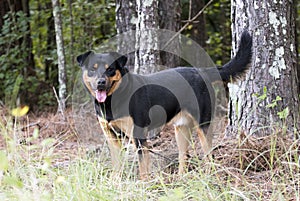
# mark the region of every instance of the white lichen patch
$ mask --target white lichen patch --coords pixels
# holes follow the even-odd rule
[[[288,33],[287,32],[285,28],[287,25],[287,21],[286,17],[282,16],[278,16],[278,14],[272,11],[270,11],[268,15],[269,17],[269,22],[273,27],[275,31],[275,35],[279,35],[279,29],[280,31],[279,27],[283,28],[282,29],[282,33],[284,34]]]
[[[240,89],[240,88],[237,84],[229,83],[228,82],[228,87],[231,100],[235,103],[236,103],[238,98],[237,95]]]
[[[277,66],[276,68],[277,64],[277,62],[273,62],[273,65],[269,68],[269,72],[271,76],[272,76],[276,79],[278,79],[280,76],[279,70]]]
[[[145,0],[143,3],[145,7],[148,7],[153,5],[153,0]]]
[[[276,49],[275,52],[275,56],[282,57],[284,54],[284,48],[282,47],[280,47]]]
[[[261,58],[257,57],[256,56],[255,63],[259,63],[260,61],[260,59]]]
[[[130,23],[133,24],[139,23],[138,22],[138,18],[134,16],[132,16],[131,20],[130,18]]]
[[[277,34],[278,30],[279,25],[280,27],[280,22],[278,18],[277,20],[277,14],[275,12],[271,11],[269,13],[269,22],[273,27],[275,30]]]
[[[280,47],[275,50],[275,54],[274,59],[272,65],[269,69],[269,71],[270,75],[274,77],[275,79],[279,79],[281,71],[286,69],[286,64],[284,58],[283,59],[284,53],[284,48],[282,47]]]

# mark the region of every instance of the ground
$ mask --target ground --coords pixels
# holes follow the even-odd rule
[[[197,161],[208,160],[208,163],[201,163],[201,168],[206,168],[205,165],[208,165],[216,171],[215,176],[225,183],[232,182],[232,185],[245,186],[245,189],[250,188],[254,191],[262,191],[263,197],[274,196],[274,189],[278,189],[286,195],[291,198],[299,196],[300,188],[300,143],[293,134],[289,134],[279,130],[265,137],[254,137],[241,133],[238,137],[230,138],[221,134],[225,123],[219,119],[216,129],[221,133],[214,135],[214,147],[209,158],[203,156],[200,143],[196,136],[193,136],[193,142],[190,148],[189,154],[191,159],[189,167],[190,171],[197,167]],[[32,148],[32,154],[38,151],[51,152],[51,165],[61,167],[68,166],[74,158],[83,157],[89,155],[93,157],[102,157],[109,160],[109,154],[107,146],[98,124],[95,119],[95,115],[91,112],[82,116],[80,112],[69,109],[64,114],[47,112],[37,115],[30,113],[22,117],[12,117],[9,111],[2,107],[0,110],[0,125],[3,132],[0,136],[0,151],[9,146],[7,138],[13,138],[15,143],[19,145],[29,145],[33,147],[36,145],[44,145],[42,150]],[[158,136],[149,141],[150,147],[155,154],[150,154],[153,164],[151,168],[157,172],[163,172],[176,175],[178,163],[177,160],[177,147],[172,127],[168,126],[162,130]],[[130,150],[128,156],[128,160],[132,162],[134,155],[134,151]],[[129,145],[127,149],[133,148]]]

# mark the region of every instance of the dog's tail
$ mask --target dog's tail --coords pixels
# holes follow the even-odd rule
[[[218,69],[218,70],[223,81],[229,81],[237,79],[243,75],[247,70],[249,67],[249,63],[251,62],[252,54],[252,38],[248,32],[249,31],[244,31],[241,36],[238,51],[236,55],[236,56],[223,66],[219,68]]]

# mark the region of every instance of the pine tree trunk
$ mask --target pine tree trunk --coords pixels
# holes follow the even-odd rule
[[[237,0],[232,0],[232,28],[234,53],[236,51],[240,35],[244,29],[248,29],[251,33],[253,37],[253,58],[251,67],[245,79],[237,84],[231,84],[229,87],[230,92],[229,115],[229,124],[227,128],[227,133],[236,133],[244,130],[247,134],[264,135],[270,134],[281,130],[291,132],[296,132],[296,127],[299,127],[299,98],[297,68],[297,63],[295,27],[295,15],[292,1],[282,1],[278,4],[276,1],[268,0],[263,1],[257,0],[254,1],[246,0],[242,3]]]
[[[198,43],[201,47],[205,47],[206,42],[207,38],[206,31],[206,25],[205,16],[203,12],[196,20],[192,25],[194,25],[193,26],[191,30],[191,38]],[[205,5],[205,0],[191,0],[190,3],[191,3],[190,7],[191,7],[191,17],[195,16]]]
[[[148,74],[159,70],[160,58],[158,47],[159,41],[158,34],[155,30],[159,29],[158,16],[158,0],[148,0],[150,1],[137,0],[137,9],[138,15],[136,27],[136,50],[139,50],[135,54],[135,65],[134,72],[140,74]]]
[[[126,66],[130,69],[128,70],[132,70],[134,69],[135,57],[135,52],[130,52],[130,49],[132,49],[131,44],[134,48],[135,44],[135,37],[133,37],[131,33],[133,33],[133,35],[136,28],[137,16],[136,7],[136,3],[135,1],[127,0],[116,0],[116,24],[117,32],[120,36],[122,33],[122,37],[119,37],[118,45],[118,52],[127,54],[127,58],[128,58]]]
[[[73,0],[68,0],[69,11],[70,17],[70,45],[69,43],[70,49],[70,63],[72,67],[76,65],[75,63],[76,59],[75,61],[74,46],[75,41],[74,32],[74,19],[72,6]],[[74,81],[76,77],[75,72],[76,71],[72,71],[71,78],[72,82]],[[73,83],[72,84],[73,86]]]
[[[64,47],[62,31],[62,20],[60,10],[60,5],[59,0],[52,0],[53,12],[55,28],[56,38],[57,49],[58,61],[58,68],[59,88],[59,110],[63,111],[64,109],[65,111],[65,104],[67,91],[66,74],[66,64],[64,51]]]
[[[178,0],[169,0],[167,1],[163,0],[159,0],[159,6],[158,4],[159,14],[159,28],[169,30],[175,32],[179,31],[180,27],[181,14],[180,1]],[[166,67],[164,68],[169,68],[178,66],[180,63],[180,57],[171,53],[166,52],[162,51],[163,52],[160,52],[161,61],[161,65]],[[176,48],[177,49],[172,51],[176,52],[180,52],[180,44],[179,37],[176,37],[172,42],[172,48]],[[161,37],[160,41],[164,41],[166,39],[162,38]],[[162,67],[158,70],[162,70],[163,67]]]

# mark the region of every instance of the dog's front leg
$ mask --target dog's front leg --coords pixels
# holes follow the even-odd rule
[[[150,167],[150,158],[149,153],[146,136],[147,129],[141,128],[139,128],[135,126],[133,131],[134,133],[133,137],[134,143],[136,147],[138,155],[139,169],[139,174],[141,179],[146,181],[149,175]]]
[[[112,163],[113,169],[114,167],[114,172],[118,174],[121,173],[122,162],[121,159],[120,154],[121,156],[121,144],[120,139],[118,139],[111,129],[107,121],[102,119],[100,116],[98,119],[108,144],[111,156]]]

